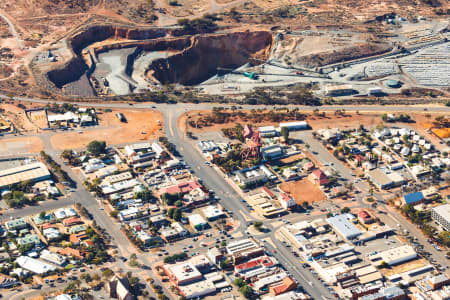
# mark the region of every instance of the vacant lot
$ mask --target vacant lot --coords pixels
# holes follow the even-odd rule
[[[144,140],[153,139],[157,137],[162,133],[159,129],[161,128],[163,119],[162,114],[157,111],[134,111],[128,110],[121,111],[127,119],[127,123],[121,123],[115,116],[116,111],[106,113],[99,115],[101,129],[90,129],[88,128],[78,131],[63,133],[52,136],[51,141],[53,147],[60,150],[67,149],[74,149],[86,147],[88,143],[94,140],[103,140],[110,144],[118,144],[136,142]],[[161,126],[157,123],[161,120]]]
[[[301,205],[303,202],[307,201],[308,203],[312,203],[321,201],[325,200],[325,196],[321,190],[315,185],[310,181],[305,178],[298,181],[294,181],[286,182],[280,185],[281,190],[288,193],[296,200],[297,204]]]
[[[19,155],[29,153],[35,153],[39,152],[44,149],[43,144],[41,139],[37,137],[20,137],[14,138],[4,139],[0,140],[0,153],[6,156],[15,155]]]
[[[424,266],[428,264],[428,262],[424,259],[418,259],[411,261],[395,266],[392,267],[388,269],[380,269],[380,270],[386,278],[392,275],[410,271],[411,270],[417,269]]]

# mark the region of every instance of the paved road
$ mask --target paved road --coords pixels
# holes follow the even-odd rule
[[[243,212],[249,217],[249,211],[241,202],[242,197],[212,168],[204,164],[205,159],[193,146],[192,142],[185,138],[177,128],[177,123],[178,117],[185,111],[179,108],[172,110],[170,114],[165,114],[165,131],[170,142],[176,145],[177,149],[191,168],[194,170],[196,175],[203,180],[207,187],[214,190],[221,200],[220,203],[226,208],[232,211],[235,218],[239,219],[240,225],[239,229],[243,232],[246,231],[247,223],[241,212]],[[316,299],[320,299],[324,296],[335,299],[322,284],[307,271],[299,267],[298,259],[294,257],[290,251],[281,245],[275,237],[275,233],[272,227],[269,236],[276,245],[280,244],[277,248],[277,252],[273,254],[283,266],[289,270],[307,292]],[[267,236],[256,236],[256,238],[262,242],[262,238]],[[271,246],[267,244],[269,251],[273,250]],[[313,282],[314,286],[309,285],[309,281]]]

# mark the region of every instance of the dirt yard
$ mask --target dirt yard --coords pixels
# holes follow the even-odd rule
[[[319,202],[325,200],[326,198],[323,192],[319,188],[306,178],[298,181],[294,181],[286,182],[280,185],[281,190],[288,193],[296,200],[297,204],[301,205],[305,200],[309,203]]]
[[[14,138],[4,139],[0,140],[0,152],[3,155],[16,155],[28,153],[37,153],[43,150],[44,148],[43,142],[40,138],[36,137],[20,137]]]
[[[397,266],[394,266],[388,269],[380,269],[380,270],[386,278],[392,275],[401,273],[405,272],[422,267],[428,264],[428,262],[424,259],[415,259],[417,260],[410,261],[406,263],[401,264]]]
[[[48,126],[47,116],[45,110],[39,110],[37,111],[33,111],[29,112],[29,119],[40,128],[47,128]]]
[[[88,143],[94,140],[104,140],[110,145],[137,142],[156,138],[162,134],[160,130],[163,125],[163,117],[161,113],[157,111],[124,110],[126,111],[121,111],[127,119],[127,123],[121,123],[115,115],[116,111],[106,113],[99,115],[101,129],[91,129],[87,128],[80,131],[79,130],[72,132],[57,134],[51,137],[51,142],[54,148],[61,150],[66,149],[74,149],[86,147]],[[158,124],[158,120],[161,121],[161,125]]]
[[[9,118],[16,128],[17,129],[22,132],[36,132],[39,130],[37,126],[30,122],[26,116],[23,109],[20,108],[15,105],[9,104],[1,104],[0,109],[2,109],[6,112],[3,114]]]

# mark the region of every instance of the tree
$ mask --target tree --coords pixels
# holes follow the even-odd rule
[[[289,138],[289,129],[286,127],[282,127],[281,130],[281,135],[282,135],[285,142],[288,142]]]
[[[246,286],[246,282],[241,278],[237,278],[234,280],[234,284],[239,287],[243,287],[245,284]]]
[[[254,224],[255,229],[258,229],[256,230],[261,231],[262,229],[262,225],[264,224],[260,221],[255,221]]]
[[[39,219],[43,220],[44,218],[45,220],[46,212],[45,211],[41,211],[39,215]]]
[[[116,218],[119,212],[118,210],[114,210],[110,212],[110,216],[114,218]]]
[[[349,213],[350,212],[350,208],[346,207],[345,207],[341,209],[341,213],[345,214],[343,213]]]
[[[182,214],[181,209],[177,208],[174,211],[173,215],[173,219],[176,221],[180,221],[182,217]]]
[[[439,237],[443,245],[447,246],[445,247],[450,247],[450,232],[444,230],[439,233]]]
[[[95,141],[90,142],[87,147],[87,150],[95,156],[99,156],[101,154],[105,153],[106,149],[106,142],[104,141],[99,141],[93,140]]]
[[[245,298],[250,299],[252,297],[253,293],[253,291],[251,287],[247,285],[243,286],[239,289],[239,290]]]
[[[111,278],[114,274],[114,272],[110,269],[106,269],[102,272],[102,276],[107,279]]]

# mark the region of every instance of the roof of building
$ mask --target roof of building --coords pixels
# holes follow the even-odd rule
[[[167,264],[166,263],[165,268],[171,272],[178,282],[179,281],[184,281],[193,279],[199,277],[203,276],[202,275],[198,269],[194,266],[194,264],[188,261],[189,262],[184,262],[173,265],[169,265]]]
[[[201,188],[201,185],[195,180],[190,180],[192,181],[184,182],[171,186],[162,189],[161,194],[167,193],[169,194],[188,193],[193,190],[197,188]]]
[[[342,214],[327,219],[328,223],[345,238],[350,239],[351,239],[361,234],[361,231],[354,226],[349,220],[347,214]]]
[[[444,205],[437,206],[431,209],[434,211],[434,212],[438,214],[445,219],[445,220],[450,221],[450,204],[442,204]]]
[[[4,170],[0,171],[0,187],[2,187],[21,182],[29,180],[35,180],[41,178],[50,178],[50,173],[46,166],[41,162],[36,162],[29,164],[25,165]]]
[[[413,192],[415,193],[411,193],[404,196],[404,200],[406,204],[413,204],[423,200],[424,198],[424,196],[422,192]]]
[[[56,270],[56,267],[53,266],[44,262],[38,261],[40,260],[35,259],[25,256],[21,256],[16,259],[16,261],[20,267],[34,273],[40,274],[47,273],[45,272]]]
[[[207,223],[201,215],[197,214],[195,214],[188,216],[188,218],[189,221],[194,227],[199,225],[203,225]]]

